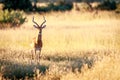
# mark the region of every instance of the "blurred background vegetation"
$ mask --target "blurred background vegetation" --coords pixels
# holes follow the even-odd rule
[[[117,13],[120,13],[120,0],[0,0],[0,28],[2,28],[2,29],[7,27],[8,28],[14,27],[18,27],[26,21],[26,17],[24,16],[23,15],[24,11],[26,13],[36,12],[41,13],[45,12],[58,11],[69,11],[74,9],[74,10],[82,12],[85,11],[89,11],[89,12],[101,10],[114,11]]]

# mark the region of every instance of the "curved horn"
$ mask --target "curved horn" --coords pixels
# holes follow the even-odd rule
[[[38,27],[39,27],[38,23],[34,21],[34,15],[32,21],[32,22],[36,24],[37,26]]]
[[[43,15],[44,20],[42,24],[41,23],[41,28],[43,25],[46,21],[45,17]]]

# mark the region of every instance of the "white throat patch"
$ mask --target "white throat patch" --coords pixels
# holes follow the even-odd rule
[[[42,33],[37,34],[40,35],[42,35]]]

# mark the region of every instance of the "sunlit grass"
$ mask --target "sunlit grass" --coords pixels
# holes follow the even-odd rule
[[[34,79],[38,80],[38,78],[41,80],[67,80],[65,79],[72,80],[97,80],[95,79],[102,80],[106,80],[110,79],[111,80],[115,80],[120,79],[119,73],[120,67],[119,63],[120,59],[119,53],[120,43],[120,33],[119,35],[120,29],[120,24],[119,19],[115,17],[117,16],[112,15],[115,13],[104,12],[100,12],[95,18],[94,20],[93,15],[93,13],[88,13],[70,12],[72,13],[67,12],[63,13],[59,12],[57,14],[52,12],[48,14],[44,14],[46,18],[47,22],[46,23],[47,27],[43,30],[42,39],[43,41],[42,56],[40,61],[34,60],[31,59],[31,47],[30,45],[32,41],[33,37],[37,37],[38,31],[37,29],[33,28],[33,24],[31,20],[33,15],[28,15],[28,22],[27,22],[20,28],[16,29],[12,29],[0,30],[0,64],[1,72],[3,76],[12,76],[14,75],[19,78],[27,76],[32,77],[34,73]],[[34,15],[35,19],[39,24],[41,23],[43,19],[42,15],[36,14]],[[38,72],[41,70],[40,72],[44,72],[44,74]],[[17,73],[19,74],[15,74],[15,72]]]

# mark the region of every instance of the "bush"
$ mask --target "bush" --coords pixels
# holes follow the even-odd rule
[[[119,4],[118,2],[117,7],[115,11],[116,13],[120,13],[120,2]]]
[[[3,10],[4,9],[12,10],[11,9],[17,10],[17,9],[21,10],[28,11],[32,10],[32,5],[30,1],[31,0],[4,0],[3,2],[4,6]]]
[[[9,12],[8,10],[3,10],[5,11],[0,11],[0,15],[1,13],[0,18],[0,28],[5,28],[10,27],[8,28],[14,27],[18,27],[25,22],[26,18],[27,17],[24,17],[22,12],[17,11],[13,11]]]
[[[81,2],[81,3],[75,5],[75,8],[76,10],[84,12],[85,11],[92,11],[92,7],[89,3],[85,2]]]
[[[63,0],[58,0],[58,2],[56,3],[47,3],[49,4],[45,7],[41,7],[37,8],[37,11],[49,12],[50,11],[60,11],[71,10],[73,8],[73,4],[71,3],[67,3]]]
[[[73,3],[69,1],[70,2],[68,2],[64,0],[58,0],[57,3],[56,7],[55,5],[56,9],[55,8],[56,11],[61,10],[59,11],[71,10],[73,7]]]
[[[97,9],[104,10],[115,10],[117,8],[116,3],[114,0],[104,0],[106,1],[102,1],[104,2],[100,4],[97,8]]]

